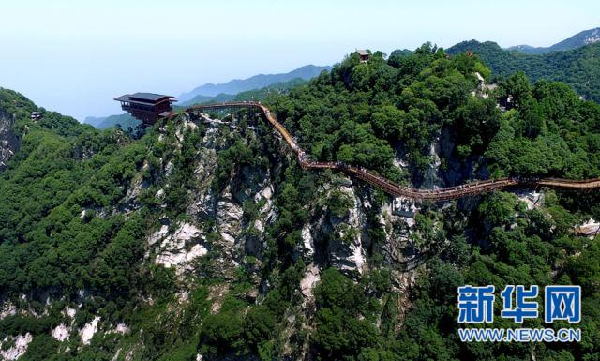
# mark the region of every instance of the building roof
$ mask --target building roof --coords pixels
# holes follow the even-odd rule
[[[366,50],[356,50],[356,54],[357,53],[362,56],[366,56],[369,55],[368,51]]]
[[[143,93],[139,92],[131,95],[127,94],[113,99],[115,100],[141,103],[155,104],[164,100],[175,101],[172,96],[162,95],[151,93]]]

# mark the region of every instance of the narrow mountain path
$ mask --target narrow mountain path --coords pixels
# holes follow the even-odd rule
[[[258,108],[269,122],[280,134],[289,145],[295,153],[302,168],[307,170],[316,169],[330,169],[342,172],[375,186],[394,196],[410,198],[418,202],[427,201],[446,201],[479,194],[509,187],[525,187],[529,188],[544,187],[579,190],[596,189],[600,188],[600,178],[581,180],[575,180],[555,178],[539,178],[511,177],[477,181],[454,187],[431,189],[421,189],[401,186],[374,172],[366,169],[345,164],[341,162],[318,162],[309,159],[306,153],[297,143],[285,127],[277,121],[268,108],[259,102],[228,102],[217,104],[192,106],[186,110],[187,113],[204,112],[214,110],[252,108]]]

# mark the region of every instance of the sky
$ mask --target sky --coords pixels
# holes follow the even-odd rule
[[[380,50],[388,54],[397,49],[414,49],[428,41],[447,48],[464,39],[494,40],[504,47],[521,44],[548,46],[584,30],[600,26],[600,0],[579,1],[465,0],[442,1],[332,0],[277,1],[273,0],[168,0],[95,0],[0,0],[0,86],[18,91],[47,109],[71,115],[82,121],[87,116],[102,116],[120,113],[119,104],[111,99],[122,94],[144,91],[177,96],[207,82],[225,82],[258,74],[286,72],[305,65],[333,65],[355,49]]]

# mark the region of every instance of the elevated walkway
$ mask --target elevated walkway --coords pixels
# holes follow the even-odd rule
[[[217,111],[227,109],[257,108],[267,120],[281,135],[295,153],[302,168],[307,170],[316,169],[330,169],[342,172],[366,182],[383,190],[390,195],[409,198],[418,202],[429,201],[447,201],[480,194],[509,187],[523,187],[527,188],[544,187],[579,190],[594,189],[600,188],[600,178],[581,180],[574,180],[555,178],[533,178],[515,177],[476,181],[459,186],[434,189],[420,189],[401,186],[375,172],[362,168],[356,167],[338,162],[318,162],[309,159],[306,153],[297,143],[285,127],[278,122],[267,107],[258,102],[252,101],[248,102],[230,102],[207,105],[198,105],[187,108],[186,113]]]

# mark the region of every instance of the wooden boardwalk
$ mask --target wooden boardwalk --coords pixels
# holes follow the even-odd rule
[[[366,182],[383,190],[390,195],[409,198],[418,202],[427,201],[446,201],[479,194],[509,187],[525,187],[529,188],[544,187],[579,190],[594,189],[600,188],[600,178],[581,180],[574,180],[554,178],[529,178],[515,177],[476,181],[454,187],[431,189],[420,189],[400,186],[379,174],[366,169],[345,164],[341,162],[319,162],[309,159],[305,151],[297,144],[295,140],[284,126],[278,122],[267,107],[258,102],[230,102],[207,105],[196,105],[187,109],[186,113],[199,113],[227,109],[257,108],[267,120],[281,135],[295,153],[302,168],[307,170],[318,169],[330,169],[342,172]]]

